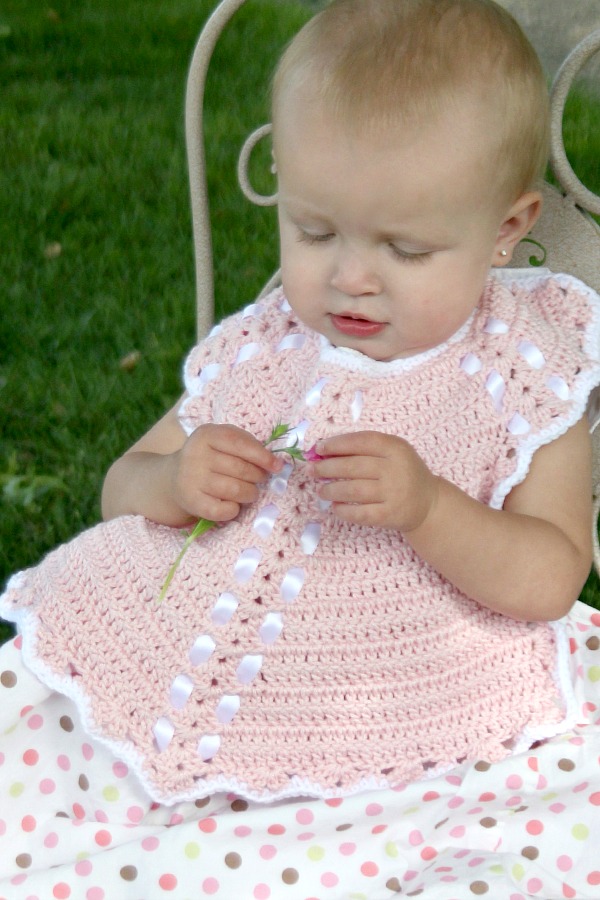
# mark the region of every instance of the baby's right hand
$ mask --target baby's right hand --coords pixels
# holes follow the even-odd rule
[[[182,448],[173,455],[174,469],[172,488],[173,500],[193,518],[205,518],[218,522],[230,521],[238,515],[241,505],[255,502],[258,497],[258,484],[265,481],[269,475],[280,471],[284,464],[283,460],[265,447],[253,436],[240,428],[230,425],[207,424],[198,427],[187,439]]]

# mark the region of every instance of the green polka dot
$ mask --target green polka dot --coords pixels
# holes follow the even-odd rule
[[[590,680],[594,683],[600,681],[600,666],[591,666],[588,670],[588,676]]]
[[[398,857],[399,851],[397,845],[393,842],[388,842],[385,847],[385,851],[387,855],[392,858]]]
[[[185,856],[192,860],[197,859],[200,855],[200,846],[194,842],[190,842],[185,846],[184,850]]]
[[[555,792],[551,792],[544,795],[543,795],[542,799],[544,802],[548,802],[553,800],[559,795]]]
[[[572,827],[571,833],[575,839],[583,841],[589,837],[589,829],[586,825],[582,824],[577,824]]]
[[[104,788],[102,792],[104,799],[110,802],[114,802],[118,800],[120,795],[118,790],[115,786],[111,785]]]
[[[524,877],[525,871],[524,867],[520,864],[515,864],[512,868],[512,874],[515,879],[519,881]]]
[[[25,784],[20,782],[16,782],[11,785],[9,789],[9,793],[11,797],[16,798],[20,796],[23,792],[25,788]]]
[[[499,875],[504,874],[504,866],[497,864],[490,867],[489,866],[489,871],[494,874],[498,874]]]
[[[403,814],[406,815],[411,815],[411,816],[415,814],[419,811],[419,806],[414,806],[416,807],[411,807],[405,810]]]
[[[313,846],[308,849],[307,854],[308,858],[313,861],[320,861],[325,855],[325,851],[323,847],[317,846]]]

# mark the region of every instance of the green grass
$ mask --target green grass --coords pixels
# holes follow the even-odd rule
[[[99,491],[106,467],[173,403],[181,391],[181,363],[194,338],[194,271],[183,130],[183,102],[186,71],[196,37],[214,0],[50,0],[51,5],[5,0],[0,11],[0,132],[1,138],[0,299],[0,581],[99,519]],[[214,232],[218,317],[253,298],[276,265],[277,245],[273,210],[256,210],[242,199],[235,185],[235,160],[245,134],[268,119],[267,78],[283,44],[309,14],[311,3],[292,0],[249,0],[220,41],[208,81],[207,130],[212,155],[209,174]],[[584,95],[569,105],[566,132],[576,169],[588,186],[600,191],[600,104]],[[135,350],[140,360],[129,370],[119,362]],[[585,595],[600,606],[596,581]]]

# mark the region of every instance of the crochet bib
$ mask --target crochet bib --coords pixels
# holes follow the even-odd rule
[[[296,795],[335,797],[367,788],[394,786],[478,757],[492,761],[566,727],[569,712],[561,628],[550,624],[518,622],[494,613],[466,597],[419,558],[397,532],[342,523],[319,498],[302,462],[290,463],[264,486],[258,503],[243,509],[237,520],[207,533],[186,553],[163,603],[156,602],[162,583],[184,540],[179,531],[128,516],[98,525],[49,555],[38,567],[14,576],[0,604],[2,615],[20,624],[27,663],[45,683],[75,699],[86,727],[134,769],[153,798],[169,804],[224,790],[264,801]],[[289,424],[302,447],[339,432],[377,430],[408,439],[430,468],[482,502],[499,509],[509,491],[526,476],[533,453],[582,418],[590,390],[600,382],[597,296],[569,276],[516,274],[490,279],[476,313],[445,345],[415,357],[384,364],[328,344],[297,321],[280,291],[226,321],[189,355],[184,374],[188,393],[179,417],[187,433],[207,421],[236,424],[264,440],[278,421]]]

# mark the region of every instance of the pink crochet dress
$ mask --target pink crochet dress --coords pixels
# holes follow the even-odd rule
[[[260,801],[300,795],[332,797],[423,778],[469,759],[499,760],[512,750],[566,729],[572,714],[561,625],[522,623],[493,613],[470,600],[419,559],[398,533],[339,522],[319,499],[302,463],[290,464],[264,487],[258,505],[245,508],[236,521],[208,533],[187,552],[163,604],[156,603],[160,587],[184,540],[178,531],[131,516],[103,523],[50,554],[39,566],[14,577],[0,604],[0,613],[20,624],[26,662],[44,683],[76,700],[86,728],[136,771],[151,796],[166,804],[228,790]],[[265,440],[276,422],[289,423],[303,447],[341,431],[378,430],[407,438],[431,468],[482,502],[499,509],[509,491],[526,476],[533,453],[582,418],[591,389],[600,382],[597,295],[569,276],[521,275],[491,277],[476,313],[445,345],[415,357],[384,364],[330,345],[297,321],[280,291],[222,323],[188,358],[184,375],[189,396],[181,410],[181,424],[188,434],[203,421],[234,423]]]

